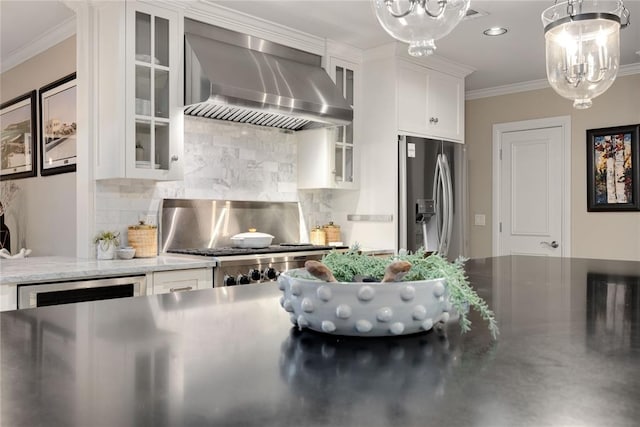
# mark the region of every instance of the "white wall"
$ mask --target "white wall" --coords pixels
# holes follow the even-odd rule
[[[572,109],[572,102],[557,95],[551,88],[467,101],[466,106],[466,129],[469,165],[470,219],[477,213],[492,217],[492,183],[491,170],[492,148],[492,124],[569,115],[571,119],[571,234],[572,238],[571,253],[573,257],[640,260],[640,212],[587,212],[586,139],[586,130],[640,123],[640,73],[617,78],[609,90],[593,100],[593,106],[585,111]],[[475,257],[492,256],[492,235],[491,220],[484,226],[470,225],[470,256]]]
[[[40,177],[39,154],[38,150],[38,176],[13,181],[21,188],[14,203],[8,207],[6,222],[11,232],[12,254],[23,247],[32,249],[32,256],[57,255],[76,256],[76,173],[70,173]],[[76,70],[76,40],[73,36],[9,70],[0,75],[1,101],[4,102],[35,89],[39,88],[71,73]]]

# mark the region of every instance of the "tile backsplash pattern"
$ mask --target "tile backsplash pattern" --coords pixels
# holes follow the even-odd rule
[[[188,198],[196,198],[277,201],[296,201],[296,161],[297,151],[294,135],[277,129],[215,121],[210,119],[185,117],[185,175],[183,184]]]
[[[163,198],[224,199],[235,200],[284,201],[300,201],[305,221],[309,227],[331,221],[332,196],[330,191],[324,190],[297,191],[297,149],[294,134],[282,130],[251,125],[235,124],[203,118],[185,116],[184,181],[158,182],[126,179],[120,180],[98,181],[96,188],[96,231],[107,230],[119,230],[124,238],[120,244],[126,244],[127,226],[137,223],[139,219],[147,219],[156,222],[159,205]]]

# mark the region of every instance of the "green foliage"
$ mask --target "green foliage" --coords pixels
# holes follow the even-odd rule
[[[352,248],[344,253],[339,252],[334,250],[324,256],[322,261],[332,272],[337,281],[344,282],[348,282],[352,281],[354,276],[360,275],[373,277],[379,281],[383,279],[385,267],[390,263],[389,258],[375,257],[361,254]]]
[[[94,244],[98,244],[102,240],[103,249],[109,246],[110,243],[117,247],[120,243],[119,239],[120,233],[112,231],[103,231],[99,233],[94,237]]]
[[[361,254],[355,246],[343,253],[334,250],[325,256],[322,261],[333,273],[339,282],[351,282],[354,276],[370,276],[381,282],[384,275],[385,268],[394,261],[402,260],[411,263],[412,267],[402,281],[414,281],[444,278],[449,294],[449,300],[460,316],[460,324],[463,332],[469,331],[471,327],[471,321],[467,318],[468,307],[472,308],[479,312],[482,318],[488,323],[488,327],[495,339],[499,332],[497,324],[493,313],[485,302],[470,285],[464,269],[465,258],[460,258],[452,263],[437,253],[427,256],[422,248],[414,253],[402,252],[395,256],[383,257],[375,257]]]

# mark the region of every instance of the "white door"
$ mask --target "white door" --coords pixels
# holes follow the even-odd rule
[[[494,231],[494,255],[519,255],[568,256],[570,247],[568,230],[569,218],[569,181],[570,175],[566,173],[570,165],[569,152],[570,139],[568,129],[568,123],[554,125],[553,120],[549,124],[541,121],[520,122],[516,124],[496,126],[497,130],[494,135],[498,158],[494,173],[497,172],[497,199],[493,205],[498,208],[494,215],[494,224],[498,226]]]

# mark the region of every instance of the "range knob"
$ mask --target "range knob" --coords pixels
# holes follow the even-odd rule
[[[262,276],[261,272],[257,269],[251,269],[250,271],[249,269],[248,275],[250,279],[251,280],[256,282],[260,280]]]
[[[239,276],[238,274],[237,280],[238,284],[243,285],[249,284],[250,283],[250,279],[247,275],[241,274]]]
[[[276,269],[272,267],[269,267],[264,270],[263,275],[267,280],[273,280],[277,278],[277,273]]]
[[[225,275],[223,281],[224,286],[233,286],[237,285],[236,279],[234,277],[227,275]]]

